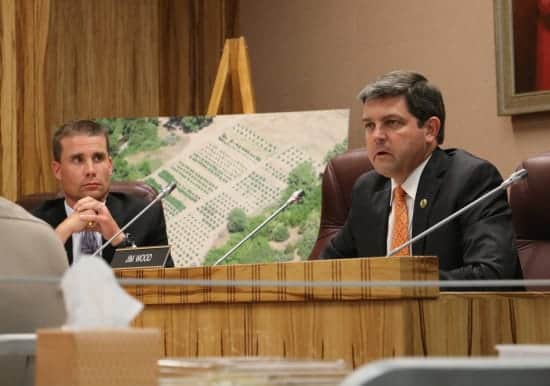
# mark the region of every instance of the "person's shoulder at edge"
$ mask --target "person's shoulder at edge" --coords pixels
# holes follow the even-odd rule
[[[48,230],[51,227],[44,222],[44,221],[30,213],[19,205],[3,197],[0,197],[0,219],[5,220],[19,220],[26,221],[48,226]]]
[[[58,252],[56,258],[53,256],[50,257],[52,263],[57,262],[56,267],[62,270],[67,267],[67,260],[65,250],[61,242],[53,231],[50,225],[41,219],[35,216],[17,204],[0,196],[0,223],[6,226],[15,222],[23,226],[25,230],[32,239],[34,243],[45,243],[46,249],[51,252]],[[22,228],[15,228],[18,229],[24,229]]]
[[[488,160],[482,158],[467,151],[463,149],[455,148],[449,148],[445,149],[440,149],[453,161],[460,162],[464,164],[469,164],[473,167],[484,165],[487,165],[497,170],[494,164]]]
[[[502,175],[493,163],[487,160],[473,154],[463,149],[450,148],[442,151],[448,156],[451,174],[447,173],[448,177],[455,179],[469,178],[463,182],[465,182],[464,186],[466,186],[468,181],[474,182],[476,178],[489,178],[492,184],[498,184],[502,182]],[[474,177],[472,179],[467,177]]]
[[[30,210],[31,214],[37,216],[35,215],[39,214],[53,210],[57,210],[58,208],[63,207],[64,200],[63,196],[58,198],[48,199],[43,201],[40,205],[36,206],[34,209]]]

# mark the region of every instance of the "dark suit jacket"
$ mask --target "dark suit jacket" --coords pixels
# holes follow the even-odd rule
[[[157,204],[152,207],[130,226],[126,231],[131,237],[137,246],[143,246],[168,245],[165,220],[163,210],[161,204]],[[127,194],[115,192],[110,192],[106,201],[106,205],[114,219],[121,228],[128,222],[148,204],[147,202]],[[42,219],[55,228],[67,218],[64,203],[64,197],[59,199],[49,200],[34,210],[32,214]],[[114,254],[115,248],[109,244],[101,253],[105,261],[110,264]],[[73,260],[73,252],[72,237],[69,237],[65,245],[65,247],[70,264]],[[173,267],[173,263],[170,256],[167,263],[166,267]]]
[[[434,255],[439,257],[440,275],[442,279],[490,279],[521,278],[521,270],[514,240],[510,209],[505,191],[472,208],[426,237],[413,244],[412,255]],[[502,183],[502,179],[495,166],[462,150],[450,149],[445,151],[436,148],[421,175],[415,200],[412,225],[412,236],[418,234]],[[372,170],[360,176],[353,188],[351,208],[345,225],[322,253],[321,258],[386,256],[386,243],[391,190],[391,181]],[[419,204],[422,199],[426,199],[428,204],[424,209]]]

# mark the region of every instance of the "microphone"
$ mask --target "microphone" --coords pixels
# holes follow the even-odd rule
[[[389,252],[385,257],[390,257],[404,248],[423,238],[434,231],[452,220],[467,210],[473,207],[488,198],[501,191],[506,189],[510,185],[526,177],[528,173],[527,173],[526,169],[521,169],[511,174],[509,178],[505,180],[497,187],[488,192],[442,220],[427,229]]]
[[[292,194],[284,204],[275,211],[265,220],[260,224],[233,247],[216,261],[213,265],[214,267],[223,261],[232,254],[239,248],[249,239],[253,236],[268,223],[278,215],[290,205],[298,202],[305,194],[303,190],[300,189],[292,193]]]
[[[285,204],[286,205],[288,205],[296,203],[303,197],[304,197],[305,193],[302,189],[300,189],[296,191],[292,193],[292,194],[289,198]]]
[[[160,192],[153,201],[152,201],[146,206],[127,223],[117,232],[99,248],[94,252],[92,256],[96,256],[100,253],[119,235],[123,232],[138,219],[151,207],[156,203],[164,198],[170,194],[176,187],[176,182],[174,181],[168,185],[163,189]]]

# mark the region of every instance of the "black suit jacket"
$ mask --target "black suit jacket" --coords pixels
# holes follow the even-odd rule
[[[155,204],[126,230],[130,235],[137,246],[145,246],[168,245],[165,220],[163,210],[161,204]],[[128,222],[148,204],[147,202],[127,194],[115,192],[110,192],[106,201],[106,205],[114,219],[121,228]],[[32,214],[42,219],[55,228],[67,218],[64,203],[64,198],[61,198],[47,201],[33,211]],[[105,261],[110,264],[114,254],[115,248],[109,244],[101,253]],[[65,247],[70,264],[73,260],[73,252],[72,237],[69,237],[65,245]],[[168,257],[167,267],[173,267],[172,257]]]
[[[490,279],[521,278],[521,270],[517,253],[511,220],[511,210],[508,204],[506,192],[503,191],[471,209],[412,245],[412,255],[434,255],[439,257],[440,277],[444,279]],[[436,148],[422,173],[415,199],[412,226],[412,236],[418,234],[502,183],[502,179],[495,166],[464,151],[455,149],[443,150]],[[372,170],[359,177],[353,188],[351,208],[345,225],[322,253],[321,258],[386,256],[387,231],[390,209],[391,181]],[[428,200],[424,209],[419,204],[422,199]]]

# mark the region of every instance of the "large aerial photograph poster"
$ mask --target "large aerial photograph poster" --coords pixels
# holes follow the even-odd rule
[[[333,156],[346,150],[349,118],[349,110],[319,111],[236,115],[136,118],[103,118],[95,120],[109,129],[110,144],[114,167],[113,180],[142,180],[159,190],[175,180],[177,187],[163,202],[172,257],[176,266],[183,267],[211,265],[282,205],[294,191],[301,189],[306,193],[298,204],[290,206],[225,260],[224,264],[303,260],[307,259],[317,236],[320,213],[321,189],[321,176],[327,161]]]

